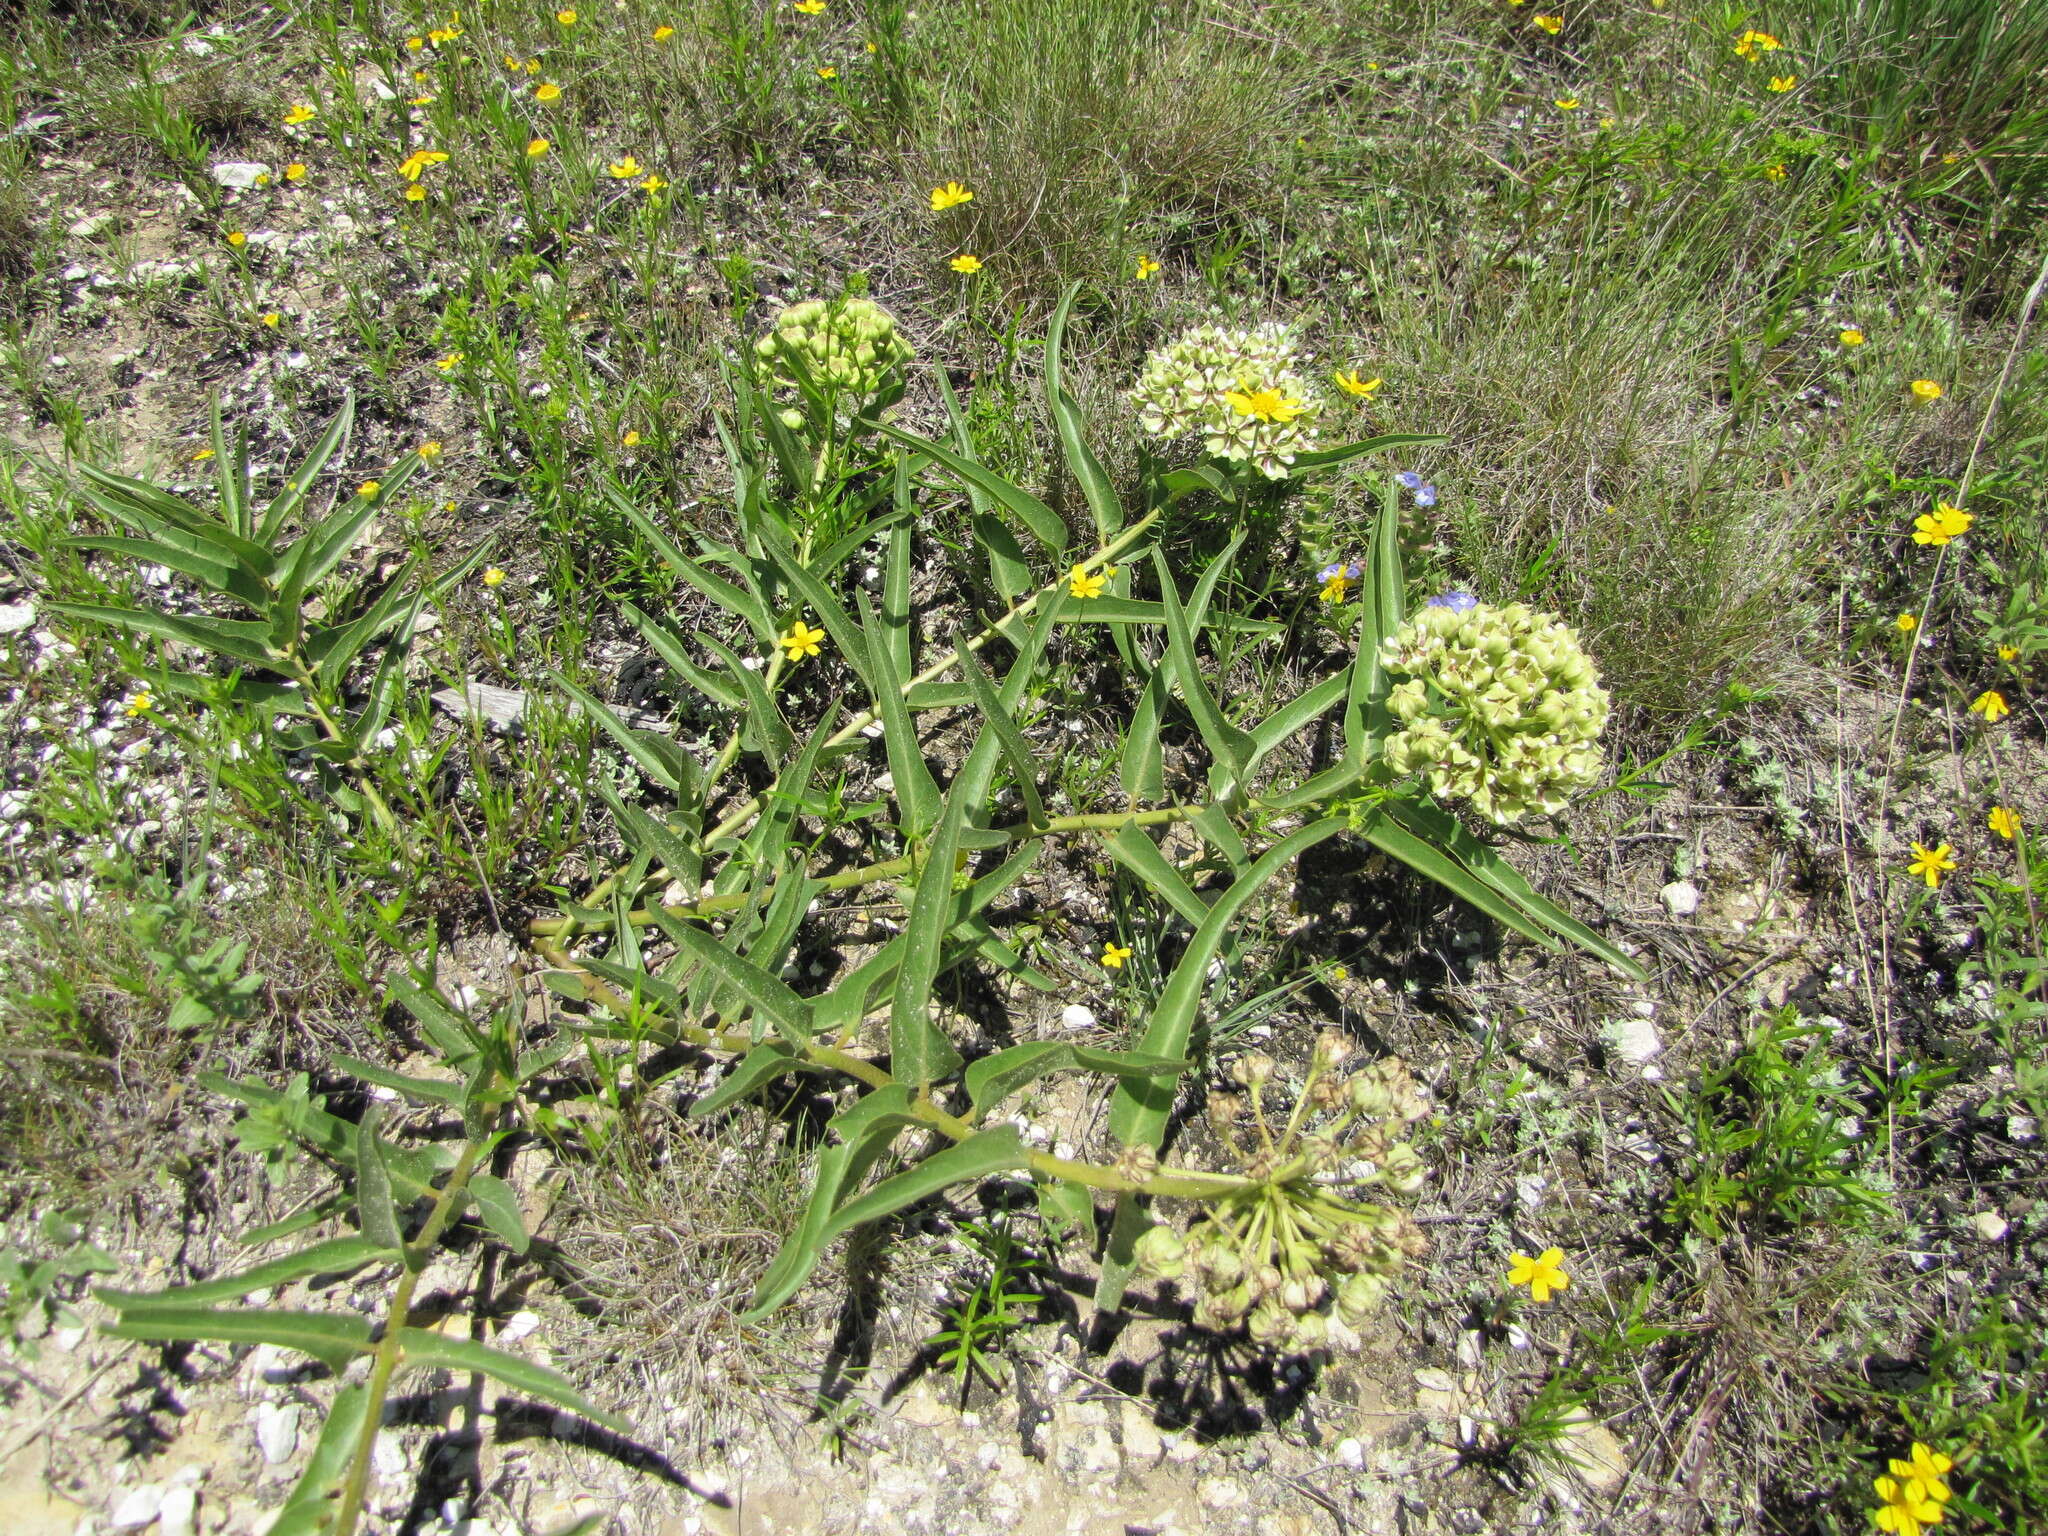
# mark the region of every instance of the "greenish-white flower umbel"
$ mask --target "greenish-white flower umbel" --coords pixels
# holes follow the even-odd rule
[[[1144,432],[1163,441],[1198,437],[1206,454],[1235,463],[1249,464],[1268,479],[1286,479],[1296,456],[1319,447],[1317,422],[1325,403],[1298,368],[1299,346],[1283,325],[1270,323],[1244,329],[1207,325],[1196,328],[1149,354],[1131,396]]]
[[[771,372],[771,384],[779,391],[797,394],[799,376],[840,406],[857,407],[897,383],[913,352],[900,335],[894,318],[880,306],[864,298],[850,297],[832,301],[811,299],[782,310],[769,332],[756,343],[756,354]],[[782,414],[792,428],[800,423],[803,412],[791,410]]]
[[[1593,784],[1603,761],[1597,743],[1609,713],[1609,698],[1573,630],[1553,616],[1517,603],[1500,607],[1470,602],[1427,605],[1390,638],[1383,662],[1396,680],[1387,703],[1401,727],[1385,743],[1385,761],[1397,776],[1420,775],[1439,799],[1467,801],[1476,812],[1499,825],[1563,810],[1572,794]]]

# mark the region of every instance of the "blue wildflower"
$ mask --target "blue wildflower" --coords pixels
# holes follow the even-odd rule
[[[1363,566],[1358,562],[1354,561],[1349,563],[1339,562],[1330,564],[1318,572],[1318,580],[1325,582],[1340,577],[1348,581],[1357,581],[1363,577]]]
[[[1455,612],[1467,612],[1478,606],[1479,600],[1475,595],[1460,589],[1450,589],[1426,600],[1425,606],[1450,609]]]
[[[1400,485],[1411,491],[1419,490],[1424,484],[1422,477],[1418,473],[1411,471],[1403,471],[1396,474],[1395,478]]]

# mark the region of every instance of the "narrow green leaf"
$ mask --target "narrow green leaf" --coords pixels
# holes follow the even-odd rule
[[[415,454],[400,459],[378,483],[379,489],[371,496],[354,495],[337,507],[299,542],[305,546],[303,558],[293,549],[294,567],[301,573],[296,590],[309,592],[354,548],[368,524],[396,499],[407,482],[420,470],[421,462]]]
[[[1060,1070],[1087,1070],[1120,1077],[1149,1077],[1181,1073],[1190,1064],[1182,1059],[1155,1058],[1135,1053],[1095,1049],[1057,1041],[1033,1041],[1011,1047],[975,1061],[965,1072],[964,1083],[976,1118],[1032,1082]]]
[[[737,680],[729,681],[717,677],[695,662],[678,636],[655,621],[632,603],[621,601],[620,609],[667,666],[717,704],[737,712],[744,708],[745,694],[737,687]]]
[[[856,624],[841,601],[796,558],[793,550],[774,544],[768,547],[768,555],[780,575],[807,608],[816,616],[847,663],[872,695],[878,696],[874,665],[869,657],[865,634]]]
[[[702,564],[683,552],[649,517],[620,493],[616,486],[607,483],[605,494],[616,510],[636,528],[677,575],[753,629],[763,647],[772,647],[778,637],[772,614],[758,597],[713,574]]]
[[[1254,744],[1250,771],[1255,771],[1267,756],[1291,737],[1325,713],[1346,700],[1351,682],[1351,669],[1346,667],[1307,689],[1258,724],[1250,733]]]
[[[687,1113],[689,1118],[701,1120],[715,1114],[764,1085],[797,1068],[801,1060],[792,1047],[783,1041],[765,1041],[749,1051],[709,1093],[692,1102]]]
[[[970,526],[976,541],[988,557],[991,582],[1004,604],[1013,604],[1033,586],[1028,558],[1013,532],[994,513],[989,496],[971,481],[965,483],[970,511]],[[937,377],[951,430],[952,443],[959,456],[971,462],[979,463],[970,429],[944,370],[938,370]]]
[[[883,642],[871,639],[871,646],[887,645],[891,663],[899,684],[916,674],[911,587],[912,563],[911,526],[907,515],[891,529],[889,547],[883,573],[882,616],[885,627]],[[894,479],[899,507],[908,510],[911,488],[908,458],[898,457]]]
[[[452,1107],[461,1101],[462,1087],[458,1082],[433,1080],[405,1075],[361,1058],[345,1054],[338,1054],[333,1057],[335,1067],[367,1082],[391,1089],[418,1103],[433,1103]]]
[[[230,1343],[269,1344],[307,1354],[340,1375],[351,1358],[370,1349],[369,1321],[359,1316],[335,1313],[311,1313],[262,1308],[224,1310],[196,1306],[150,1308],[127,1314],[102,1330],[113,1337],[154,1342],[205,1340]]]
[[[1063,355],[1065,330],[1073,303],[1081,285],[1077,282],[1067,287],[1052,317],[1047,336],[1044,384],[1048,410],[1061,442],[1066,462],[1090,509],[1100,543],[1108,543],[1124,524],[1123,509],[1103,466],[1086,441],[1084,416],[1063,382]]]
[[[780,979],[729,950],[705,932],[656,908],[656,918],[665,933],[702,965],[710,968],[792,1045],[800,1048],[810,1042],[815,1032],[810,1004]]]
[[[73,487],[88,503],[125,526],[165,542],[178,543],[193,541],[188,547],[217,549],[230,561],[246,568],[252,575],[264,577],[269,575],[274,557],[263,545],[239,536],[211,516],[154,485],[81,463],[77,472],[86,483]]]
[[[314,482],[324,470],[351,428],[354,420],[355,400],[351,391],[307,455],[294,470],[277,497],[270,503],[254,536],[259,545],[273,545],[289,520],[299,509]]]
[[[218,390],[209,395],[209,441],[213,456],[212,462],[222,518],[237,536],[250,540],[253,534],[247,501],[247,483],[246,426],[239,431],[235,451],[230,452],[223,427]]]
[[[628,1422],[602,1409],[583,1396],[564,1375],[532,1361],[473,1340],[453,1337],[426,1328],[406,1327],[399,1332],[403,1364],[484,1374],[514,1391],[564,1408],[619,1434],[631,1434]]]
[[[49,603],[48,610],[84,620],[191,645],[210,652],[267,667],[275,665],[269,642],[270,626],[257,622],[178,616],[148,610],[73,603]]]
[[[1399,546],[1399,490],[1391,478],[1385,485],[1376,522],[1367,578],[1362,589],[1358,650],[1353,663],[1344,720],[1346,757],[1364,767],[1392,725],[1384,702],[1390,687],[1382,658],[1385,644],[1403,622],[1405,607],[1405,581]]]
[[[1192,631],[1180,603],[1173,576],[1161,552],[1154,549],[1153,558],[1167,616],[1168,655],[1183,699],[1194,718],[1196,727],[1216,761],[1228,770],[1233,787],[1242,787],[1253,744],[1252,737],[1228,723],[1198,670]]]
[[[401,1249],[404,1241],[383,1144],[377,1133],[381,1112],[374,1104],[364,1112],[356,1131],[355,1198],[364,1235],[381,1248]]]
[[[1164,625],[1168,622],[1165,606],[1158,602],[1105,595],[1097,598],[1068,603],[1062,617],[1065,623],[1099,623],[1115,625]],[[1225,632],[1255,637],[1263,637],[1278,632],[1283,626],[1273,621],[1256,619],[1234,614],[1223,614],[1207,622],[1207,627]],[[1193,609],[1191,604],[1186,611],[1192,616]]]
[[[1163,899],[1192,924],[1198,925],[1208,916],[1209,906],[1191,887],[1176,866],[1169,861],[1145,831],[1133,823],[1126,822],[1104,843],[1113,860],[1125,867],[1155,894]]]
[[[821,1233],[820,1245],[854,1227],[887,1216],[954,1185],[1028,1165],[1029,1158],[1016,1127],[1007,1124],[977,1132],[963,1141],[943,1148],[901,1173],[884,1180],[834,1211]]]
[[[1016,518],[1058,559],[1064,555],[1070,539],[1066,527],[1055,511],[1043,501],[951,449],[883,423],[879,430],[905,446],[932,459],[971,487],[979,489]]]
[[[924,760],[916,729],[902,691],[908,676],[898,670],[895,653],[882,619],[864,588],[857,595],[873,675],[874,711],[883,724],[883,734],[902,831],[908,839],[921,838],[937,821],[941,800],[940,791]]]
[[[1093,1247],[1095,1209],[1091,1192],[1087,1187],[1056,1178],[1034,1174],[1033,1182],[1042,1223],[1057,1240],[1085,1243]]]
[[[745,701],[742,717],[743,740],[772,767],[779,767],[793,748],[794,738],[758,671],[745,665],[742,657],[715,637],[705,632],[698,632],[696,639],[727,665],[729,675],[738,686]]]
[[[651,855],[653,862],[675,879],[694,885],[701,879],[702,851],[698,839],[698,829],[679,830],[620,797],[601,781],[595,781],[594,787],[611,810],[615,820],[630,846]]]
[[[1036,765],[1028,744],[1010,711],[1004,707],[991,680],[976,655],[963,639],[956,647],[956,656],[963,675],[989,727],[994,730],[1026,806],[1028,823],[1034,827],[1043,827],[1048,820],[1036,781]]]
[[[1234,874],[1243,870],[1249,860],[1249,854],[1241,836],[1227,813],[1220,806],[1212,804],[1201,807],[1189,817],[1189,823],[1209,846],[1219,854]]]
[[[481,1173],[472,1176],[467,1192],[475,1204],[484,1226],[502,1241],[514,1254],[525,1255],[530,1245],[517,1195],[507,1183],[493,1175]]]
[[[1119,1309],[1129,1281],[1136,1269],[1135,1242],[1153,1223],[1140,1198],[1128,1191],[1117,1195],[1109,1236],[1102,1253],[1094,1304],[1098,1312],[1113,1312]]]
[[[1333,466],[1367,455],[1401,447],[1420,447],[1442,445],[1450,440],[1446,437],[1434,434],[1392,433],[1329,448],[1297,454],[1291,466],[1291,472]]]
[[[417,607],[407,614],[403,606],[411,595],[418,562],[410,559],[388,580],[376,598],[354,620],[322,628],[309,634],[302,646],[307,657],[316,664],[322,681],[330,687],[337,686],[367,646],[396,623],[409,628],[417,615]]]
[[[343,1387],[333,1398],[306,1464],[281,1510],[265,1531],[265,1536],[325,1536],[333,1530],[338,1507],[336,1500],[362,1436],[368,1431],[368,1385],[360,1383]]]
[[[61,540],[62,548],[110,553],[139,565],[156,564],[192,577],[215,591],[234,595],[254,608],[262,606],[269,595],[234,564],[207,552],[197,552],[155,540],[126,536],[82,536]]]
[[[1161,728],[1168,691],[1167,669],[1156,666],[1148,675],[1138,697],[1127,734],[1119,752],[1119,781],[1128,797],[1136,804],[1164,799],[1164,749]]]
[[[94,1295],[103,1303],[125,1313],[170,1307],[187,1309],[237,1299],[259,1289],[278,1287],[310,1276],[326,1274],[344,1275],[373,1263],[397,1263],[401,1256],[397,1249],[384,1247],[364,1235],[349,1235],[321,1241],[299,1251],[231,1275],[155,1292],[142,1292],[95,1286]]]
[[[549,669],[548,676],[602,727],[652,781],[675,794],[682,791],[683,783],[667,759],[649,746],[643,738],[643,734],[632,729],[608,706],[555,670]]]
[[[1515,905],[1448,854],[1379,813],[1367,819],[1358,830],[1370,844],[1402,862],[1509,929],[1551,950],[1560,947],[1556,937],[1528,917]]]

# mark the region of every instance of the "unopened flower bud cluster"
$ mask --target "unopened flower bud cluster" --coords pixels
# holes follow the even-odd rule
[[[1517,603],[1500,607],[1469,602],[1427,606],[1389,638],[1383,664],[1399,680],[1390,691],[1387,706],[1402,726],[1385,744],[1385,761],[1397,776],[1421,775],[1437,798],[1468,801],[1477,813],[1498,824],[1563,810],[1572,794],[1594,783],[1603,761],[1597,743],[1608,717],[1609,699],[1573,630],[1554,617]]]
[[[1184,1236],[1163,1224],[1146,1231],[1136,1246],[1136,1262],[1151,1277],[1175,1281],[1194,1298],[1193,1321],[1216,1332],[1244,1328],[1253,1342],[1286,1353],[1351,1350],[1362,1343],[1358,1330],[1376,1309],[1401,1262],[1427,1248],[1422,1232],[1405,1213],[1340,1195],[1343,1186],[1378,1186],[1398,1195],[1413,1195],[1423,1180],[1421,1161],[1400,1137],[1426,1107],[1404,1063],[1390,1058],[1348,1075],[1339,1071],[1352,1046],[1342,1034],[1330,1030],[1319,1039],[1306,1081],[1284,1117],[1271,1086],[1277,1069],[1271,1058],[1256,1054],[1239,1059],[1232,1075],[1245,1092],[1212,1095],[1210,1121],[1252,1182],[1210,1205]]]
[[[1209,456],[1251,466],[1268,479],[1285,479],[1296,456],[1318,447],[1317,420],[1324,405],[1298,370],[1298,346],[1283,325],[1268,322],[1245,330],[1205,324],[1149,354],[1131,396],[1144,432],[1163,441],[1199,436]]]
[[[754,349],[769,371],[773,388],[795,394],[801,376],[828,398],[854,406],[876,396],[896,380],[913,355],[890,313],[868,299],[853,297],[832,301],[806,300],[783,310]],[[794,429],[802,424],[805,413],[792,407],[782,412],[783,421]]]

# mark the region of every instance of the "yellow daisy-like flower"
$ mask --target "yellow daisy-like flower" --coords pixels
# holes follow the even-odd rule
[[[1133,956],[1134,951],[1131,947],[1118,945],[1113,941],[1106,941],[1099,963],[1107,969],[1120,969]]]
[[[448,153],[436,150],[422,149],[413,152],[398,166],[398,174],[408,181],[417,182],[428,168],[446,162],[450,157]]]
[[[1767,87],[1771,92],[1778,93],[1788,92],[1795,88],[1798,82],[1798,77],[1793,75],[1771,77]]]
[[[1341,603],[1346,600],[1351,580],[1343,571],[1339,570],[1326,577],[1318,594],[1319,601],[1329,604]]]
[[[1914,857],[1908,866],[1907,874],[1924,879],[1929,889],[1938,888],[1941,878],[1958,867],[1954,859],[1952,846],[1944,842],[1931,849],[1915,841],[1910,847]]]
[[[638,183],[641,189],[651,197],[667,187],[669,183],[657,173],[650,173]]]
[[[658,43],[666,42],[673,36],[675,30],[672,26],[664,24],[656,27],[651,34],[651,41]]]
[[[1149,279],[1161,270],[1161,265],[1155,258],[1141,255],[1137,261],[1135,269],[1135,276],[1137,280],[1142,281]]]
[[[419,457],[424,461],[432,463],[444,454],[444,445],[437,440],[429,440],[422,443],[416,451]]]
[[[381,482],[373,479],[363,482],[358,488],[357,495],[364,498],[374,497],[381,489]]]
[[[553,82],[543,82],[535,87],[534,96],[539,102],[551,102],[559,98],[562,94],[560,86]]]
[[[153,709],[153,696],[147,688],[138,687],[127,694],[123,701],[123,712],[126,717],[132,719],[148,714]]]
[[[227,244],[231,247],[239,249],[245,246],[247,242],[247,236],[245,232],[238,230],[228,232],[225,238]]]
[[[1874,1513],[1876,1526],[1890,1536],[1922,1536],[1923,1530],[1943,1522],[1944,1512],[1940,1503],[1925,1496],[1916,1481],[1885,1476],[1874,1480],[1874,1489],[1881,1503]]]
[[[556,13],[555,18],[559,24],[565,27],[571,27],[577,24],[578,14],[574,9],[564,8]]]
[[[462,32],[459,27],[448,26],[431,30],[428,35],[429,42],[437,47],[455,40],[461,36]]]
[[[1528,1286],[1531,1300],[1537,1303],[1547,1303],[1553,1293],[1567,1289],[1570,1281],[1563,1268],[1564,1252],[1553,1246],[1534,1258],[1517,1251],[1512,1254],[1506,1281],[1510,1286]]]
[[[1944,502],[1938,502],[1935,512],[1916,517],[1913,541],[1918,544],[1939,547],[1966,533],[1974,523],[1974,516],[1960,508]]]
[[[465,354],[459,351],[454,351],[436,360],[434,364],[437,369],[445,374],[453,371],[464,359]]]
[[[214,451],[210,448],[201,448],[194,451],[190,456],[190,462],[202,462],[214,458]]]
[[[954,272],[966,275],[971,275],[982,271],[983,264],[980,258],[970,253],[963,253],[951,259],[949,266]]]
[[[1287,398],[1277,387],[1247,393],[1234,390],[1225,392],[1225,402],[1239,414],[1267,423],[1287,423],[1304,413],[1300,400]]]
[[[811,16],[821,15],[826,9],[825,0],[793,0],[792,8],[800,13]]]
[[[502,584],[507,578],[507,573],[501,568],[493,566],[486,569],[481,575],[481,582],[487,588],[494,588]]]
[[[312,120],[316,115],[314,108],[307,104],[299,103],[292,106],[282,119],[284,125],[293,126]]]
[[[525,148],[525,154],[530,158],[538,158],[547,154],[551,148],[551,141],[544,137],[535,137],[528,142]]]
[[[411,184],[406,187],[404,193],[405,200],[413,202],[424,201],[428,195],[425,186],[418,184]]]
[[[930,193],[930,207],[933,212],[944,211],[974,200],[974,193],[958,181],[950,181],[941,186],[933,188]]]
[[[1924,402],[1931,403],[1942,398],[1945,392],[1943,387],[1939,382],[1927,379],[1919,379],[1911,382],[1910,390],[1916,399]]]
[[[815,71],[820,79],[828,82],[834,80],[839,76],[836,67],[828,66],[819,66]]]
[[[422,107],[433,103],[437,98],[434,94],[428,93],[411,99],[409,104],[416,107]]]
[[[1914,1442],[1907,1460],[1892,1459],[1889,1463],[1892,1475],[1920,1483],[1926,1495],[1938,1502],[1946,1502],[1951,1495],[1943,1480],[1955,1464],[1950,1458],[1920,1442]]]
[[[2010,841],[2016,838],[2022,824],[2020,816],[2014,809],[2004,806],[1994,806],[1988,815],[1988,825],[1991,831],[2003,839]]]
[[[2019,652],[2018,647],[2011,645],[1999,645],[1996,654],[2001,661],[2010,662],[2018,658]]]
[[[1554,98],[1554,106],[1560,110],[1569,111],[1577,110],[1581,104],[1578,98],[1573,96]]]
[[[641,167],[633,155],[629,153],[608,166],[608,173],[612,178],[620,180],[636,178],[643,174]]]
[[[1839,333],[1838,340],[1844,347],[1857,347],[1865,344],[1865,334],[1859,329],[1851,327],[1842,329]]]
[[[1969,707],[1969,713],[1982,715],[1987,723],[1994,723],[2011,713],[2010,705],[1998,690],[1986,690],[1977,697]]]
[[[1787,168],[1781,163],[1776,163],[1766,168],[1764,174],[1766,178],[1775,181],[1781,181],[1787,178],[1788,174]]]
[[[1782,46],[1778,39],[1768,33],[1748,29],[1735,41],[1734,50],[1737,55],[1755,63],[1763,54],[1777,50]]]
[[[1112,570],[1091,574],[1078,564],[1070,569],[1067,588],[1073,598],[1085,600],[1099,597],[1105,589]]]
[[[1911,634],[1918,626],[1918,619],[1916,615],[1910,612],[1901,612],[1895,620],[1895,627],[1902,633]]]
[[[281,325],[282,317],[281,312],[266,312],[260,318],[260,323],[267,328],[276,329]]]
[[[1532,17],[1532,24],[1550,35],[1555,36],[1560,33],[1564,24],[1564,17],[1552,15],[1537,15]]]
[[[778,643],[791,663],[820,654],[820,643],[827,637],[823,629],[811,629],[804,620],[797,620],[780,638]]]
[[[426,46],[424,36],[409,36],[405,39],[404,46],[410,51],[419,51]]]
[[[638,445],[641,440],[641,435],[636,429],[629,429],[621,435],[621,442],[623,446],[630,448]]]
[[[1358,371],[1338,370],[1333,375],[1333,380],[1347,395],[1371,400],[1383,383],[1381,378],[1362,379]]]

